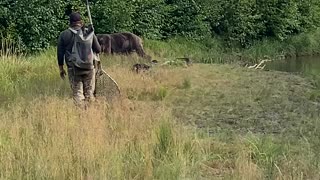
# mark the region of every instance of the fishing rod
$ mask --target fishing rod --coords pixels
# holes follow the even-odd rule
[[[90,23],[93,29],[93,24],[91,14],[89,5],[89,1],[87,0],[86,1],[87,10],[88,14]]]
[[[106,71],[102,69],[102,65],[100,61],[100,64],[101,72],[107,76],[114,84],[115,85],[117,90],[119,93],[120,95],[120,89],[117,83]],[[94,31],[93,23],[90,10],[89,2],[90,1],[86,0],[86,3],[88,15],[91,26],[93,31]],[[98,60],[100,58],[98,53],[97,56]]]

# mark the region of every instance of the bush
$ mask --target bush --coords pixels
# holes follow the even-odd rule
[[[166,37],[178,36],[182,36],[190,38],[203,39],[210,36],[210,31],[209,24],[204,21],[205,17],[201,10],[200,5],[193,0],[167,0],[166,2],[167,6],[165,8],[166,13],[165,20],[165,26],[163,26],[163,35]]]
[[[99,0],[94,3],[93,3],[91,7],[92,9],[92,17],[94,22],[93,22],[96,28],[95,28],[97,33],[111,33],[125,31],[132,31],[133,22],[132,18],[134,11],[134,7],[130,1],[128,0],[115,1],[111,0]]]
[[[93,20],[95,27],[97,33],[108,33],[128,31],[132,32],[140,36],[152,39],[166,39],[179,36],[203,41],[216,36],[220,39],[224,39],[224,46],[235,48],[248,48],[258,41],[268,38],[275,38],[279,41],[284,41],[295,35],[312,30],[319,27],[320,19],[320,2],[309,0],[306,2],[302,2],[294,0],[268,0],[262,1],[246,0],[240,1],[232,0],[230,1],[218,0],[120,0],[116,1],[110,0],[90,0]],[[68,24],[68,15],[73,11],[79,11],[83,16],[87,24],[88,21],[85,2],[80,0],[58,0],[54,1],[38,0],[21,1],[3,0],[0,3],[0,34],[3,38],[13,40],[20,43],[24,49],[33,52],[45,49],[51,45],[55,44],[60,32],[66,28]]]

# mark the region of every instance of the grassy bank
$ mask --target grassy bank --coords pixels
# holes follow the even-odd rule
[[[245,59],[251,60],[260,59],[266,56],[273,59],[278,59],[294,57],[299,56],[308,56],[317,55],[320,53],[319,48],[320,50],[320,42],[319,44],[320,36],[320,30],[317,29],[310,32],[297,35],[290,37],[283,41],[268,39],[261,41],[256,42],[253,46],[249,48],[244,50],[239,50]]]
[[[102,57],[106,69],[117,81],[123,93],[122,99],[112,106],[100,101],[95,102],[85,111],[80,111],[72,105],[68,83],[59,78],[55,56],[55,49],[51,49],[37,56],[27,57],[2,56],[0,60],[0,115],[1,119],[0,130],[0,179],[177,179],[319,179],[320,175],[319,136],[319,100],[317,84],[299,76],[279,72],[251,70],[234,65],[198,64],[189,67],[179,66],[155,66],[148,73],[136,74],[129,70],[133,63],[143,61],[135,56]],[[207,59],[212,52],[205,49],[201,45],[178,40],[167,42],[146,41],[147,52],[162,62],[187,54],[191,56]]]
[[[153,51],[149,52],[156,58],[160,57],[170,59],[180,57],[191,57],[194,61],[202,63],[230,63],[251,64],[259,62],[263,59],[282,60],[280,59],[302,56],[308,56],[319,55],[320,51],[320,30],[318,29],[307,33],[303,33],[282,41],[274,39],[265,39],[260,41],[256,41],[251,47],[243,49],[244,48],[234,48],[226,47],[220,38],[209,38],[196,42],[182,38],[171,39],[165,42],[148,40],[144,44]]]

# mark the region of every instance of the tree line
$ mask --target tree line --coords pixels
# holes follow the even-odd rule
[[[149,39],[155,39],[162,40],[178,36],[199,40],[211,38],[218,38],[222,40],[227,47],[239,47],[244,48],[249,47],[255,42],[267,38],[274,38],[280,41],[284,40],[293,35],[313,30],[319,27],[320,19],[320,2],[316,0],[209,0],[96,0],[90,0],[90,6],[95,29],[97,33],[108,33],[128,31]],[[56,40],[60,32],[68,26],[68,15],[73,11],[78,11],[82,14],[84,18],[87,18],[85,1],[81,0],[1,0],[0,5],[0,34],[2,38],[9,39],[20,44],[24,50],[33,51],[38,51],[46,48],[56,43]]]

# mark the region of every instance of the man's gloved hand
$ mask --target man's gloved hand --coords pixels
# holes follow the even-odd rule
[[[66,73],[67,72],[63,69],[60,69],[60,75],[61,79],[65,79]]]
[[[88,33],[95,31],[94,30],[94,28],[92,24],[89,24],[87,28],[88,28]]]

